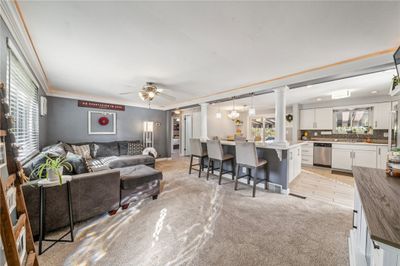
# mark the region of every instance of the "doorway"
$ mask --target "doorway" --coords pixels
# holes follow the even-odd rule
[[[190,139],[192,138],[193,132],[192,119],[192,115],[185,115],[183,116],[184,122],[183,120],[182,137],[182,144],[183,148],[181,151],[181,155],[185,156],[191,154],[190,145]]]

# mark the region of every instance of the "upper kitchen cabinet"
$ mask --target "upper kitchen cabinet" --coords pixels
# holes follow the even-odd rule
[[[374,129],[389,129],[390,121],[390,116],[391,104],[390,102],[386,102],[384,103],[374,104],[373,109],[373,125],[372,125]]]
[[[312,129],[321,130],[332,130],[333,128],[333,109],[331,108],[319,108],[315,109],[310,109],[300,110],[300,129],[303,130],[308,130]]]

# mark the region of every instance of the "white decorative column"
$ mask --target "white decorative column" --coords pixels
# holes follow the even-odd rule
[[[201,114],[201,134],[200,138],[204,140],[208,139],[207,121],[208,103],[201,103],[200,105],[201,111],[200,116]]]
[[[289,144],[288,143],[286,139],[286,130],[285,126],[286,116],[286,92],[288,89],[287,85],[286,87],[282,87],[275,89],[274,88],[275,106],[275,132],[276,134],[274,143],[282,146],[286,146]]]
[[[294,104],[292,107],[293,120],[292,123],[292,142],[297,142],[299,138],[298,139],[299,125],[299,104]]]

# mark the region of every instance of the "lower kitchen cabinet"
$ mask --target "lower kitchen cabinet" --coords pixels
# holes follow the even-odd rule
[[[389,150],[387,146],[378,146],[377,149],[377,168],[382,169],[386,169],[387,157]]]
[[[301,165],[302,161],[301,157],[301,146],[299,146],[288,150],[288,177],[289,183],[301,173]]]
[[[350,231],[348,244],[349,248],[349,256],[350,266],[400,266],[400,250],[390,246],[375,241],[371,239],[368,228],[368,224],[366,217],[357,188],[355,186],[354,208],[353,213],[353,227]]]
[[[353,166],[359,166],[364,167],[377,168],[377,150],[380,146],[371,145],[367,144],[364,145],[360,144],[355,145],[339,144],[332,144],[332,169],[346,170],[351,171]]]
[[[354,152],[350,149],[336,148],[335,149],[333,145],[332,152],[332,168],[337,169],[347,170],[351,170],[353,165],[352,158],[352,152]]]

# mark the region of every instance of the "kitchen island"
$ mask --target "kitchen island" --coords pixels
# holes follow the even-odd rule
[[[302,142],[290,143],[286,145],[278,145],[274,143],[256,142],[255,141],[258,157],[267,160],[267,170],[260,168],[258,169],[256,174],[258,179],[267,179],[269,190],[287,194],[289,192],[288,188],[290,181],[299,175],[301,171],[301,146],[306,143]],[[225,153],[235,155],[235,141],[221,141],[221,144]],[[229,164],[224,165],[224,170],[232,170]],[[206,141],[202,141],[204,146],[206,145]],[[220,167],[216,163],[215,168]],[[242,169],[238,170],[242,172]]]
[[[356,185],[355,194],[355,201],[353,215],[353,228],[350,233],[349,242],[350,265],[373,265],[382,266],[391,265],[398,266],[400,261],[400,178],[386,176],[385,170],[362,167],[353,167],[353,173]]]

